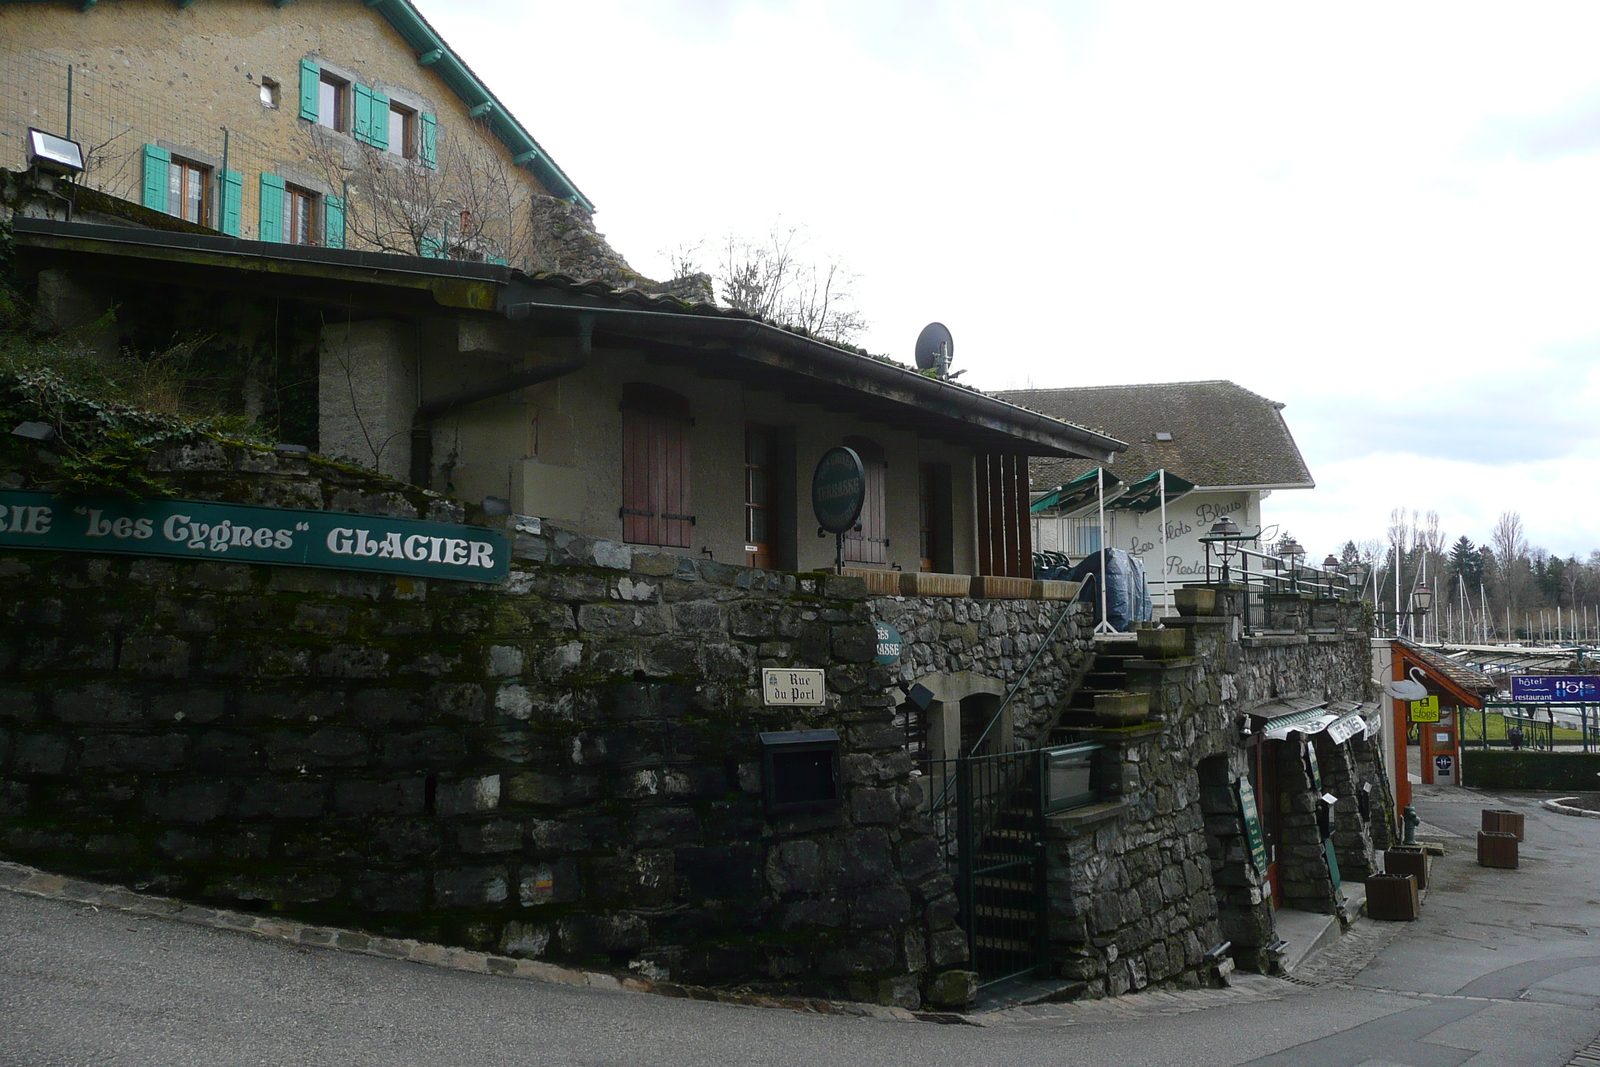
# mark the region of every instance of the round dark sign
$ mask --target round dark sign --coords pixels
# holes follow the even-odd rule
[[[827,532],[841,534],[852,530],[859,517],[865,498],[865,480],[863,463],[857,453],[848,447],[839,446],[829,449],[820,459],[813,476],[812,493],[813,509],[819,525]]]

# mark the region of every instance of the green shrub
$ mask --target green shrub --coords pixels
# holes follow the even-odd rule
[[[1514,789],[1593,792],[1600,789],[1600,753],[1473,750],[1462,752],[1462,780],[1464,785],[1487,789]]]

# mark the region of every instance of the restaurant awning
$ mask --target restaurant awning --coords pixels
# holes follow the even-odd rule
[[[1097,475],[1104,474],[1103,492],[1107,507],[1127,490],[1127,486],[1114,474],[1101,468],[1095,468],[1043,495],[1030,505],[1030,511],[1034,514],[1050,511],[1059,511],[1062,517],[1070,517],[1097,507],[1101,488]]]

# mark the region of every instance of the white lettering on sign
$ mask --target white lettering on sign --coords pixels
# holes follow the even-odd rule
[[[168,542],[184,544],[190,549],[224,553],[231,547],[249,547],[285,550],[292,547],[294,533],[310,530],[309,523],[297,522],[293,530],[237,525],[226,519],[214,525],[194,521],[190,516],[175,514],[164,520],[161,533]],[[97,509],[89,512],[90,524],[86,536],[103,536],[108,532],[115,538],[124,536],[116,531],[124,519],[111,523],[108,530]],[[149,523],[148,519],[140,519],[132,526],[132,536],[140,538],[149,536],[149,532],[139,533],[141,525]]]
[[[335,527],[326,536],[326,547],[332,554],[411,560],[490,569],[494,566],[492,543],[417,534],[404,537],[398,532],[390,532],[378,539],[366,529]]]
[[[764,704],[770,706],[822,706],[825,702],[825,672],[820,669],[784,669],[764,668],[763,674]]]
[[[51,507],[43,506],[20,505],[18,506],[0,506],[0,531],[36,535],[44,535],[50,533],[53,514]]]

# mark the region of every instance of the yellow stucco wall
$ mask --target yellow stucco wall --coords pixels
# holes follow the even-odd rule
[[[0,3],[0,133],[0,166],[22,166],[22,135],[29,124],[65,134],[66,65],[74,66],[73,136],[100,160],[83,181],[129,200],[140,201],[143,143],[153,143],[209,166],[219,166],[225,149],[229,168],[243,174],[242,238],[258,237],[260,172],[276,173],[315,192],[339,195],[344,175],[324,163],[331,154],[346,166],[356,158],[356,142],[347,134],[321,131],[332,138],[332,152],[317,152],[308,135],[313,125],[298,118],[300,61],[308,57],[338,74],[383,92],[406,106],[437,115],[441,142],[453,135],[473,138],[519,186],[521,195],[545,193],[534,174],[513,164],[505,147],[470,119],[466,106],[412,50],[382,15],[357,0],[296,0],[279,8],[265,0],[202,0],[182,9],[170,0],[106,0],[84,13],[69,3]],[[278,107],[263,106],[260,88],[265,77],[278,84]],[[348,247],[361,247],[359,236],[350,234]]]

